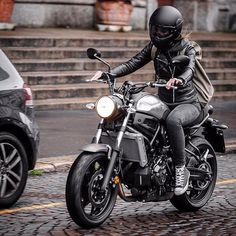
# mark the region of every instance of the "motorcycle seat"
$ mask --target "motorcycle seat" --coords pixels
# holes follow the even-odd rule
[[[207,116],[212,114],[213,112],[213,106],[208,104],[201,110],[201,111],[199,116],[191,123],[189,124],[185,127],[183,128],[187,128],[185,129],[189,128],[191,129],[196,127],[197,129],[198,124],[200,124]]]

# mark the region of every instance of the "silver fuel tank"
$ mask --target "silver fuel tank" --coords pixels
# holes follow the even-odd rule
[[[149,93],[144,92],[142,93],[141,93],[134,99],[136,104],[136,112],[138,112],[150,115],[160,120],[165,120],[166,117],[170,111],[167,105],[161,101],[158,97]]]

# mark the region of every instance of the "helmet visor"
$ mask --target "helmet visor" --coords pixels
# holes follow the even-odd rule
[[[152,32],[151,32],[153,36],[157,36],[159,38],[164,38],[168,37],[172,32],[174,30],[169,27],[157,26],[152,26],[151,29]]]

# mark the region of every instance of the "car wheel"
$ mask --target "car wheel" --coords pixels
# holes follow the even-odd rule
[[[9,207],[13,205],[20,197],[25,187],[28,175],[28,163],[26,153],[24,148],[20,140],[10,133],[6,132],[0,132],[0,209]]]

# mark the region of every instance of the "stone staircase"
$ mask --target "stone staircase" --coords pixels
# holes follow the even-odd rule
[[[9,33],[4,36],[0,35],[0,46],[5,52],[11,60],[23,78],[30,86],[33,92],[35,105],[37,110],[56,109],[82,109],[86,103],[95,101],[98,96],[108,93],[107,85],[103,84],[90,83],[86,83],[86,79],[88,79],[94,74],[96,70],[103,70],[106,68],[100,62],[88,59],[86,55],[86,51],[88,47],[95,47],[101,51],[103,57],[110,62],[113,66],[125,61],[135,54],[148,42],[147,33],[114,33],[91,31],[59,30],[49,31],[45,30],[40,34],[33,34],[32,31],[22,32]],[[203,48],[203,58],[202,63],[213,83],[215,88],[215,94],[214,99],[236,99],[236,37],[229,35],[225,38],[216,34],[211,34],[211,37],[205,34],[193,34],[192,38],[198,42]],[[119,79],[121,82],[125,80],[140,81],[151,81],[153,77],[153,66],[150,62],[148,65],[131,75]]]

